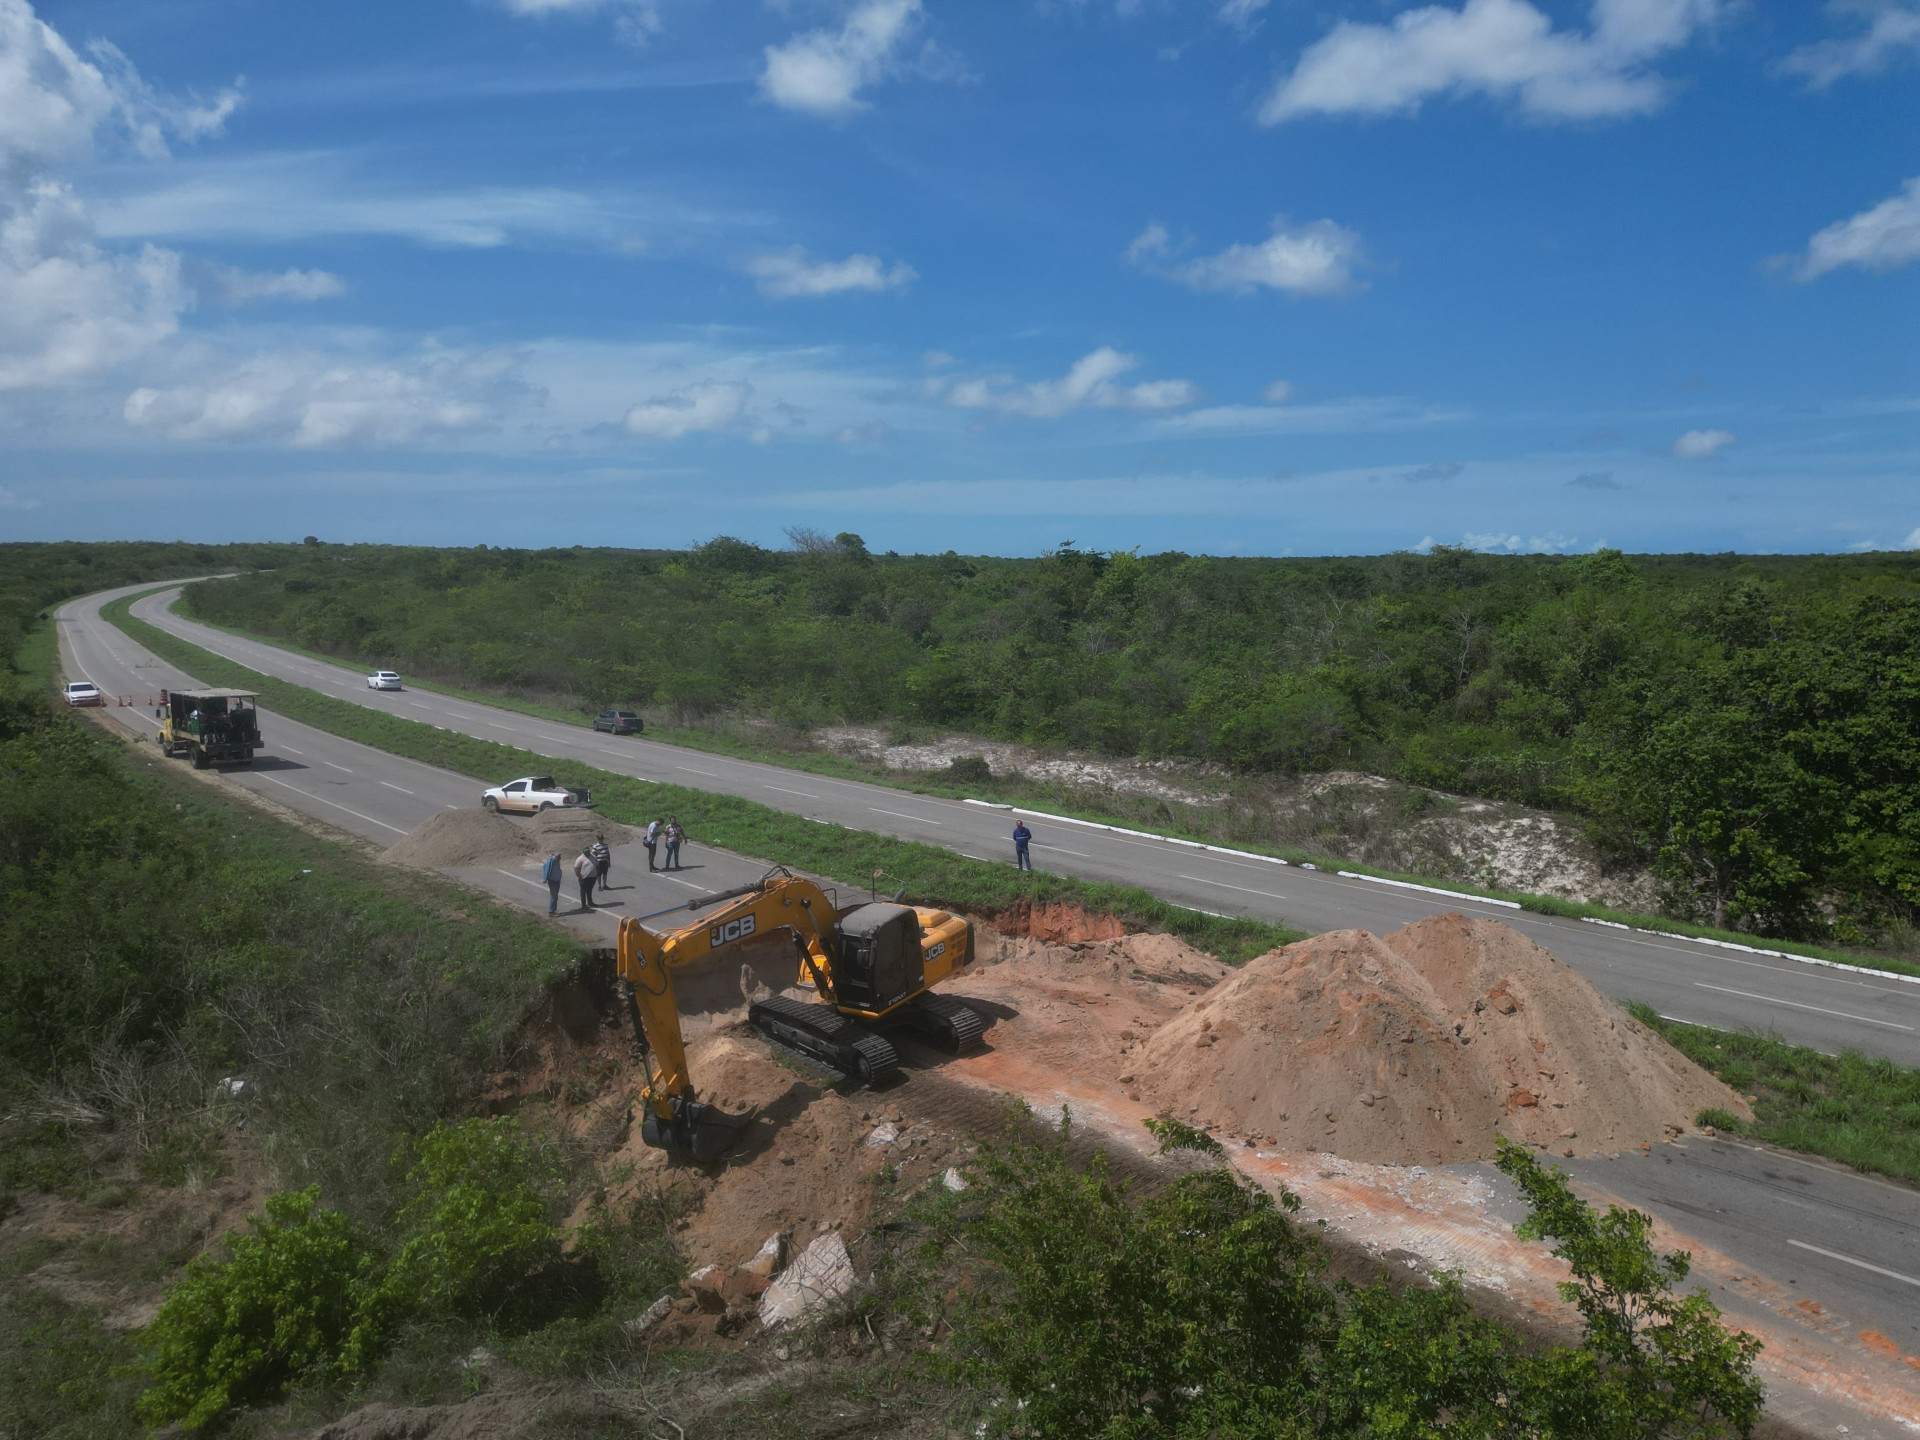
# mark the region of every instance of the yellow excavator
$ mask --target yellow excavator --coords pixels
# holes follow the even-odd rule
[[[697,1100],[688,1070],[675,986],[675,972],[735,946],[784,931],[796,949],[800,985],[816,991],[818,1003],[776,996],[749,1004],[749,1022],[765,1035],[871,1087],[899,1069],[898,1053],[882,1031],[903,1027],[956,1054],[978,1045],[985,1026],[977,1012],[958,1000],[932,993],[933,987],[968,968],[974,955],[972,921],[947,912],[882,902],[860,904],[842,912],[818,885],[777,866],[754,885],[700,898],[675,909],[712,912],[704,918],[658,934],[631,917],[620,922],[616,955],[618,981],[647,1070],[642,1131],[647,1145],[707,1161],[730,1150],[749,1119]]]

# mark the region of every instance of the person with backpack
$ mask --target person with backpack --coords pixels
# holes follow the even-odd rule
[[[592,897],[593,885],[599,869],[592,857],[583,850],[573,864],[573,871],[579,883],[582,911],[590,911],[595,908]]]
[[[680,869],[679,854],[681,846],[685,838],[685,834],[675,817],[669,817],[664,832],[667,856],[666,869]]]
[[[1031,832],[1022,820],[1017,820],[1012,835],[1016,853],[1016,868],[1031,872],[1032,866],[1029,854],[1029,845],[1032,837]]]
[[[599,888],[604,892],[609,887],[611,852],[605,841],[603,836],[596,836],[596,840],[587,852],[596,864],[596,877]]]
[[[642,843],[648,855],[648,872],[653,873],[658,868],[656,862],[657,847],[660,842],[663,824],[658,817],[648,823],[643,834]]]
[[[558,897],[563,878],[563,869],[558,852],[549,852],[542,867],[542,879],[548,886],[550,898],[548,913],[550,917],[557,914]]]

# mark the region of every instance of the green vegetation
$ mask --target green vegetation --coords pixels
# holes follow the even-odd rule
[[[49,627],[31,626],[0,689],[0,1214],[46,1205],[72,1240],[11,1236],[0,1242],[0,1425],[22,1439],[134,1435],[143,1361],[154,1366],[143,1418],[202,1419],[292,1381],[324,1405],[359,1394],[429,1394],[460,1379],[451,1359],[481,1341],[526,1348],[528,1368],[571,1375],[605,1360],[620,1322],[678,1274],[668,1197],[645,1197],[619,1219],[599,1214],[559,1256],[554,1226],[587,1185],[579,1154],[521,1146],[497,1126],[445,1125],[505,1063],[527,1010],[585,959],[581,945],[537,919],[486,906],[432,876],[390,869],[262,813],[48,702]],[[203,1248],[215,1196],[257,1184],[276,1189],[255,1231],[189,1268],[144,1348],[101,1323],[102,1295],[151,1295]],[[58,577],[37,595],[58,599]]]
[[[870,555],[856,537],[798,535],[795,551],[775,553],[723,537],[687,554],[308,546],[276,573],[190,588],[192,612],[332,654],[583,709],[639,703],[686,723],[732,709],[802,728],[832,720],[917,722],[1122,755],[1187,756],[1257,770],[1365,767],[1417,784],[1578,810],[1611,849],[1653,865],[1669,884],[1675,913],[1723,926],[1848,942],[1909,927],[1920,894],[1920,564],[1912,557],[1490,557],[1452,550],[1345,560],[1236,560],[1059,551],[1034,561]]]
[[[634,825],[668,813],[679,816],[693,840],[747,855],[776,858],[782,863],[864,890],[878,871],[888,892],[904,887],[919,902],[997,915],[1030,904],[1068,903],[1174,934],[1233,963],[1299,938],[1299,933],[1257,920],[1219,917],[1171,904],[1142,890],[1042,873],[1025,873],[922,844],[815,822],[746,800],[646,781],[451,732],[319,694],[223,659],[131,617],[123,599],[102,612],[142,644],[209,684],[242,686],[260,693],[263,708],[321,729],[494,784],[519,773],[552,773],[566,785],[590,789],[601,813]]]
[[[1475,1314],[1455,1276],[1396,1289],[1383,1278],[1366,1287],[1326,1279],[1326,1250],[1292,1219],[1299,1201],[1284,1191],[1277,1200],[1221,1162],[1181,1175],[1158,1193],[1137,1199],[1097,1153],[1083,1166],[1072,1161],[1067,1124],[1051,1141],[993,1143],[981,1148],[971,1191],[924,1200],[919,1218],[927,1237],[892,1279],[950,1330],[935,1363],[980,1395],[983,1433],[1038,1437],[1211,1437],[1456,1437],[1460,1440],[1632,1440],[1748,1434],[1759,1419],[1762,1389],[1752,1373],[1760,1342],[1727,1332],[1705,1291],[1676,1297],[1689,1257],[1654,1253],[1648,1216],[1613,1206],[1598,1216],[1570,1192],[1565,1174],[1506,1142],[1498,1161],[1530,1203],[1521,1235],[1552,1240],[1574,1276],[1560,1288],[1585,1322],[1578,1345],[1529,1346],[1510,1328]]]
[[[1920,1070],[1848,1050],[1837,1057],[1768,1037],[1665,1020],[1647,1005],[1629,1007],[1636,1018],[1743,1096],[1751,1097],[1755,1120],[1747,1123],[1726,1110],[1704,1110],[1695,1122],[1779,1146],[1825,1156],[1855,1168],[1920,1183]]]

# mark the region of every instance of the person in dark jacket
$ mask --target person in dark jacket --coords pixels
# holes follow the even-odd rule
[[[1032,871],[1032,866],[1029,854],[1029,845],[1032,837],[1031,832],[1023,821],[1017,821],[1012,833],[1016,854],[1016,865],[1018,869]]]
[[[548,915],[553,916],[557,914],[558,897],[563,879],[563,869],[558,852],[549,852],[542,867],[542,878],[549,888],[550,901]]]

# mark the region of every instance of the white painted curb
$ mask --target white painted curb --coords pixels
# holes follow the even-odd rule
[[[1519,910],[1523,908],[1518,902],[1488,897],[1410,882],[1362,874],[1355,872],[1338,871],[1340,877],[1433,894],[1445,897]]]

